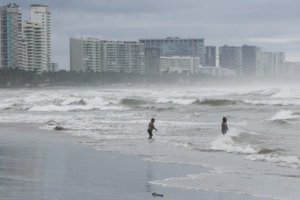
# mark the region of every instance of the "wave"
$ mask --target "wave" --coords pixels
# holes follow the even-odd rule
[[[120,100],[120,104],[128,106],[136,106],[148,103],[146,100],[131,98],[124,98]]]
[[[239,103],[242,103],[242,101],[235,100],[223,99],[206,99],[202,101],[200,101],[199,99],[195,101],[194,100],[193,104],[200,105],[205,105],[216,106],[231,105],[235,105]]]
[[[160,104],[173,104],[184,105],[188,105],[192,104],[195,100],[195,98],[186,98],[180,97],[182,98],[158,98],[155,102],[155,103]]]
[[[284,126],[290,125],[290,123],[286,120],[281,120],[277,119],[279,120],[272,120],[271,122],[277,125]]]
[[[246,158],[253,161],[260,161],[271,162],[275,163],[280,166],[284,167],[299,168],[300,168],[300,161],[299,157],[290,155],[280,155],[280,153],[276,153],[279,151],[273,151],[273,152],[261,154],[257,154],[249,155],[244,158]]]
[[[296,89],[291,88],[287,89],[282,89],[277,92],[271,96],[274,98],[285,99],[299,99],[300,97],[300,93],[299,89]]]
[[[224,151],[229,153],[246,154],[253,154],[258,152],[258,150],[256,148],[249,144],[238,139],[239,135],[240,137],[240,132],[239,132],[235,129],[231,129],[228,133],[219,137],[214,141],[211,143],[210,148],[211,150],[218,151]]]
[[[56,105],[50,104],[52,105],[39,106],[35,106],[31,107],[28,111],[41,112],[56,112],[54,111],[61,112],[71,111],[84,110],[91,110],[98,109],[93,107],[87,106],[75,106],[77,105],[69,106],[62,106]]]
[[[151,110],[155,110],[159,112],[166,111],[176,110],[174,109],[177,107],[171,106],[164,107],[158,106],[145,106],[147,107],[143,107],[143,108]]]
[[[270,121],[282,123],[288,123],[287,120],[298,119],[300,118],[300,114],[298,113],[287,110],[281,110],[279,111],[269,119]]]
[[[279,152],[284,152],[285,150],[277,148],[275,149],[263,148],[261,149],[256,153],[261,154],[267,154]]]
[[[79,99],[81,100],[76,101],[78,100],[74,101],[73,101],[67,104],[68,105],[87,105],[86,101],[83,99]]]
[[[0,107],[0,110],[11,111],[12,109],[12,111],[14,110],[25,111],[29,109],[30,107],[29,105],[25,105],[22,103],[14,103],[10,104],[2,105]]]
[[[270,97],[276,94],[281,90],[277,89],[264,89],[262,90],[257,90],[244,93],[235,93],[233,94],[240,95],[242,94],[244,97],[253,98],[266,97]]]
[[[276,163],[279,166],[285,167],[300,168],[300,158],[296,156],[291,155],[287,155],[285,149],[275,148],[276,149],[262,147],[254,146],[248,143],[242,136],[243,132],[233,129],[225,135],[218,138],[210,144],[210,149],[216,151],[223,151],[228,153],[241,154],[246,154],[245,158],[250,160],[257,161],[263,161]]]

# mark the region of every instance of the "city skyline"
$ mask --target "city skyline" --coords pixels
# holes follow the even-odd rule
[[[138,1],[134,0],[125,2],[118,0],[111,1],[83,2],[76,0],[66,2],[54,1],[25,1],[18,0],[13,2],[4,0],[2,5],[9,3],[17,3],[20,7],[23,16],[23,20],[28,20],[28,13],[30,4],[38,3],[47,4],[52,12],[52,43],[53,61],[58,62],[61,69],[69,69],[69,46],[68,42],[70,37],[87,36],[99,37],[104,39],[125,40],[137,40],[141,38],[164,38],[168,36],[179,36],[183,38],[197,37],[198,38],[205,38],[205,44],[210,46],[235,45],[240,46],[244,44],[261,46],[264,51],[282,51],[286,52],[286,57],[288,61],[296,61],[300,60],[300,50],[298,37],[300,30],[297,26],[298,18],[297,6],[300,2],[289,0],[284,2],[276,0],[256,1],[241,2],[236,0],[232,0],[224,2],[220,1],[197,1],[193,0],[183,1],[173,1],[165,0],[158,3],[140,0]]]

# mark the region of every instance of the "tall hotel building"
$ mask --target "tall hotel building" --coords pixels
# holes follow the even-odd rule
[[[260,48],[255,46],[243,45],[242,48],[242,69],[243,75],[248,76],[254,76],[258,75],[261,65],[261,50]]]
[[[32,36],[31,32],[30,35],[25,35],[26,39],[29,43],[34,42],[35,44],[35,48],[37,48],[33,51],[42,51],[41,55],[37,54],[33,56],[37,57],[35,56],[41,56],[41,58],[34,58],[40,60],[41,59],[40,71],[48,71],[51,64],[51,14],[47,5],[36,4],[32,4],[31,6],[30,19],[30,23],[25,23],[26,29],[35,29],[36,32],[40,32],[41,33],[36,33],[37,38],[32,38],[36,41],[31,41],[31,34]],[[41,26],[40,27],[40,30],[36,30],[39,29],[37,26]]]
[[[145,53],[144,45],[141,43],[133,41],[110,41],[102,40],[95,38],[70,38],[70,61],[71,71],[94,71],[115,72],[136,73],[143,74],[145,71]]]
[[[20,60],[19,57],[19,50],[21,39],[22,25],[21,18],[21,14],[19,10],[19,6],[15,4],[8,4],[8,5],[0,7],[0,68],[15,68],[19,67]]]
[[[204,39],[185,39],[178,37],[168,37],[164,39],[140,39],[139,41],[144,44],[146,49],[149,48],[156,48],[160,49],[160,55],[165,57],[176,56],[182,56],[186,57],[187,56],[200,58],[200,63],[201,65],[205,65],[205,58],[206,50],[204,44]]]
[[[216,67],[217,65],[217,54],[216,47],[214,46],[206,46],[205,62],[205,66],[209,66]]]
[[[43,48],[43,44],[44,40],[42,26],[38,23],[30,22],[26,21],[23,25],[23,32],[26,39],[25,40],[26,50],[27,58],[27,62],[24,68],[27,70],[34,71],[32,70],[39,71],[44,71],[46,70],[44,49]]]
[[[259,69],[258,74],[259,76],[272,77],[278,77],[284,74],[285,52],[262,52],[261,62],[261,66]]]
[[[232,46],[228,46],[227,45],[219,47],[219,63],[220,67],[228,68],[231,69],[236,70],[239,74],[241,73],[242,65],[242,48],[240,47]]]

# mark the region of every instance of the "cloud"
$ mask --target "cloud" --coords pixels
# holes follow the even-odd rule
[[[290,44],[288,43],[293,44],[298,43],[299,45],[300,41],[300,38],[251,38],[247,40],[250,42],[265,43],[282,44]]]

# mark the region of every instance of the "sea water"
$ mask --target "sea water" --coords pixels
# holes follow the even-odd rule
[[[196,165],[206,167],[208,172],[152,181],[151,184],[177,188],[248,194],[255,196],[278,199],[298,200],[300,195],[300,132],[300,87],[224,87],[219,86],[215,87],[187,86],[179,87],[138,87],[121,86],[117,87],[69,87],[26,89],[0,89],[0,122],[41,123],[41,128],[52,129],[56,126],[61,126],[66,129],[63,133],[88,138],[83,141],[101,151],[115,151],[127,154],[139,155],[141,158],[155,162],[161,162]],[[159,129],[154,133],[154,140],[148,140],[147,126],[151,118],[156,118],[155,126]],[[229,132],[225,135],[221,134],[221,121],[224,116],[228,118]]]

